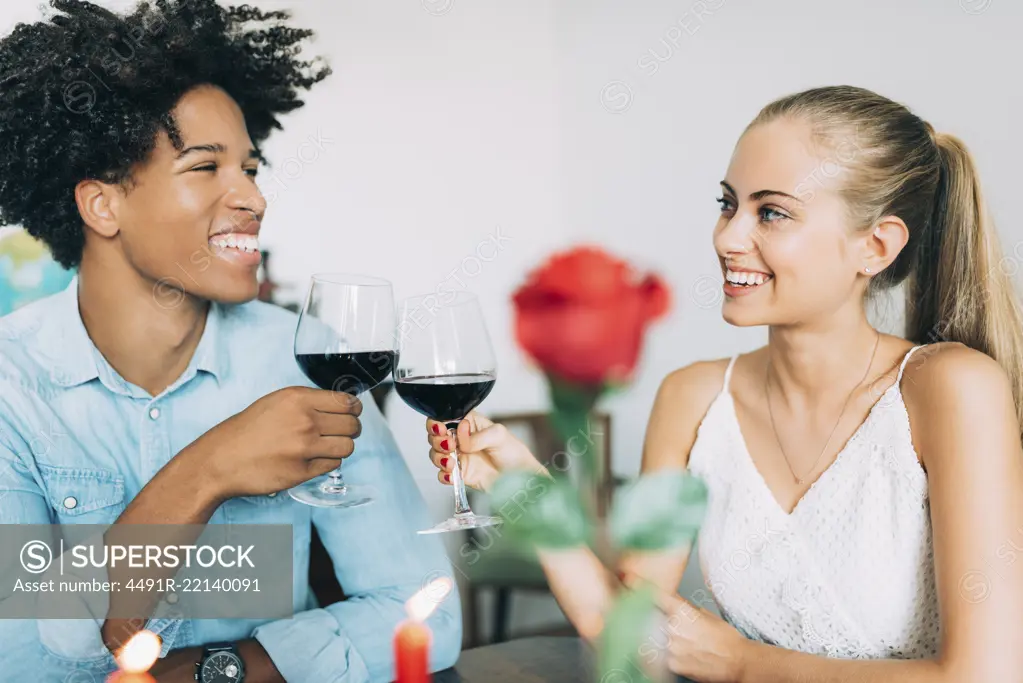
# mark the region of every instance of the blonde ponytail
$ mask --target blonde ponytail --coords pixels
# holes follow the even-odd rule
[[[947,340],[960,342],[986,354],[999,362],[1011,380],[1021,425],[1023,421],[1023,317],[1013,284],[1006,270],[998,237],[984,203],[975,164],[966,146],[955,136],[939,133],[934,136],[939,156],[940,174],[936,192],[933,218],[925,241],[921,244],[909,290],[907,312],[907,337],[918,343]]]
[[[952,135],[936,134],[933,128],[903,105],[870,91],[849,85],[812,89],[782,98],[764,108],[749,127],[787,116],[810,123],[815,140],[832,149],[844,149],[847,153],[838,155],[847,171],[840,189],[855,225],[867,231],[885,216],[898,215],[910,229],[907,244],[893,262],[870,281],[871,290],[885,289],[908,280],[906,337],[919,344],[954,340],[989,355],[1001,365],[1011,381],[1020,424],[1023,430],[1023,314],[983,200],[975,164],[965,145]]]

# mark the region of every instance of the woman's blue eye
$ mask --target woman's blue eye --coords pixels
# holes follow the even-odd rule
[[[782,219],[786,219],[790,217],[769,207],[762,207],[761,212],[761,219],[765,222],[773,222]]]
[[[734,208],[731,201],[723,197],[718,197],[716,200],[719,204],[722,211],[730,210]]]

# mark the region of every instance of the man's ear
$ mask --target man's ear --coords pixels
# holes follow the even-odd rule
[[[106,238],[111,238],[117,235],[119,231],[119,225],[117,219],[117,212],[120,207],[121,191],[117,185],[106,183],[96,180],[83,180],[75,187],[75,197],[79,212],[86,227]]]

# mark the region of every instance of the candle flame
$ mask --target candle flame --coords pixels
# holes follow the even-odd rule
[[[160,637],[148,630],[142,630],[130,638],[126,644],[120,650],[116,658],[119,668],[126,673],[142,673],[148,671],[158,658],[161,650],[161,642]]]
[[[424,622],[453,589],[453,581],[448,577],[440,577],[428,583],[408,600],[405,604],[406,612],[411,619],[418,622]]]

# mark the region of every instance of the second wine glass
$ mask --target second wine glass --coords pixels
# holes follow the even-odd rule
[[[395,391],[405,403],[421,414],[445,424],[452,436],[462,420],[487,397],[496,382],[496,362],[480,305],[475,296],[465,292],[410,297],[399,305],[398,358],[394,368]],[[455,501],[455,514],[446,521],[419,533],[435,533],[492,526],[501,523],[501,518],[474,514],[469,505],[457,453],[452,453],[453,462],[452,479]]]

